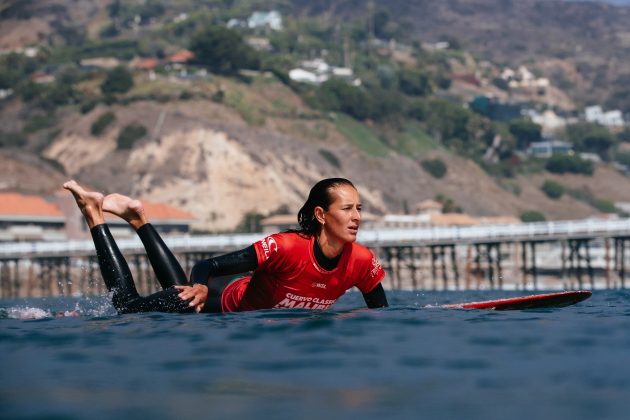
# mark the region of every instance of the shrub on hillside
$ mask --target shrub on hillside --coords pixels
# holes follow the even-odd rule
[[[55,126],[58,122],[58,121],[55,115],[51,113],[45,114],[35,115],[27,120],[23,128],[24,133],[32,133]]]
[[[116,116],[113,112],[109,111],[99,116],[99,118],[91,125],[91,134],[94,136],[99,136],[104,133],[105,129],[110,125],[116,120]]]
[[[544,221],[546,220],[544,214],[538,211],[532,210],[528,210],[523,212],[522,212],[520,216],[521,221],[526,222],[537,222]]]
[[[432,88],[429,76],[423,71],[416,69],[405,69],[400,71],[398,76],[399,80],[399,86],[401,91],[408,95],[415,96],[422,96],[430,94],[432,92]]]
[[[319,152],[322,157],[333,166],[336,168],[341,168],[341,163],[335,154],[325,149],[320,149]]]
[[[132,148],[136,141],[137,141],[144,137],[147,133],[147,129],[143,126],[139,124],[135,123],[131,123],[123,128],[119,134],[117,141],[117,148],[120,150],[127,150]]]
[[[421,163],[422,168],[429,173],[435,178],[439,179],[444,177],[447,172],[447,166],[441,159],[437,158],[436,159],[422,160]]]
[[[550,180],[546,180],[541,188],[544,193],[551,199],[557,199],[561,198],[565,191],[563,186],[557,182]]]
[[[220,26],[210,26],[205,29],[197,33],[193,38],[189,49],[194,53],[196,62],[205,66],[214,73],[221,74],[235,74],[242,69],[249,69],[256,70],[260,68],[260,60],[257,52],[244,42],[240,34],[233,30]]]
[[[24,134],[17,132],[8,132],[0,131],[0,147],[20,147],[25,145],[27,141],[26,137]]]
[[[591,123],[576,123],[568,126],[566,130],[568,138],[574,145],[576,150],[584,152],[589,152],[598,154],[603,160],[609,160],[610,156],[610,152],[618,140],[607,128],[597,124]]]
[[[593,175],[593,166],[592,162],[584,160],[578,156],[553,155],[547,162],[544,168],[550,172],[560,174],[569,173],[589,175]]]
[[[101,90],[104,95],[108,95],[128,92],[133,87],[134,83],[132,74],[125,66],[118,66],[108,72],[106,78],[101,86]]]

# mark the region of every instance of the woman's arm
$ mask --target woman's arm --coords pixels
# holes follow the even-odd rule
[[[241,250],[204,260],[197,262],[192,269],[190,279],[192,283],[207,285],[209,278],[212,277],[242,273],[255,270],[259,264],[254,246],[250,246]]]
[[[372,291],[363,294],[364,299],[368,308],[376,308],[389,307],[385,292],[381,283],[379,283]]]
[[[200,261],[196,263],[191,271],[190,281],[194,284],[191,286],[174,286],[181,291],[178,296],[184,300],[190,300],[189,305],[195,307],[196,312],[200,312],[206,302],[208,295],[208,280],[212,277],[242,273],[255,270],[258,265],[258,261],[255,249],[253,245],[244,249],[216,257]]]

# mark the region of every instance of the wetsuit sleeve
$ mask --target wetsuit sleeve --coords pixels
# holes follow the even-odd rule
[[[197,262],[192,269],[190,278],[192,283],[202,284],[207,285],[209,277],[212,277],[242,273],[255,270],[258,265],[258,259],[253,245],[241,250]]]
[[[364,299],[368,308],[376,308],[389,307],[385,292],[381,283],[379,283],[372,291],[363,294]]]

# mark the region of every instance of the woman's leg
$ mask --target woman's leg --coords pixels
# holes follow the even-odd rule
[[[62,186],[72,193],[89,227],[95,246],[100,269],[107,288],[114,293],[112,301],[117,310],[123,312],[130,302],[139,297],[129,268],[104,220],[103,211],[104,196],[100,193],[86,191],[74,181],[69,181]]]
[[[145,248],[147,255],[158,280],[163,289],[169,288],[175,285],[184,285],[188,284],[186,274],[177,260],[171,251],[166,245],[154,227],[149,222],[145,214],[141,202],[119,194],[110,194],[105,197],[103,203],[103,210],[116,215],[127,221],[134,229],[140,238]]]

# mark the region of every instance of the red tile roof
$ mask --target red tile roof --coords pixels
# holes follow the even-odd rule
[[[5,216],[28,216],[51,217],[63,217],[62,213],[57,206],[48,202],[42,197],[9,192],[0,192],[0,215]]]
[[[145,59],[140,59],[134,60],[131,64],[132,67],[137,69],[146,70],[150,70],[154,69],[159,65],[159,61],[157,59],[153,58],[143,58]]]
[[[187,50],[183,50],[176,53],[169,58],[169,61],[173,63],[184,63],[188,61],[194,57],[194,54],[190,51]]]

